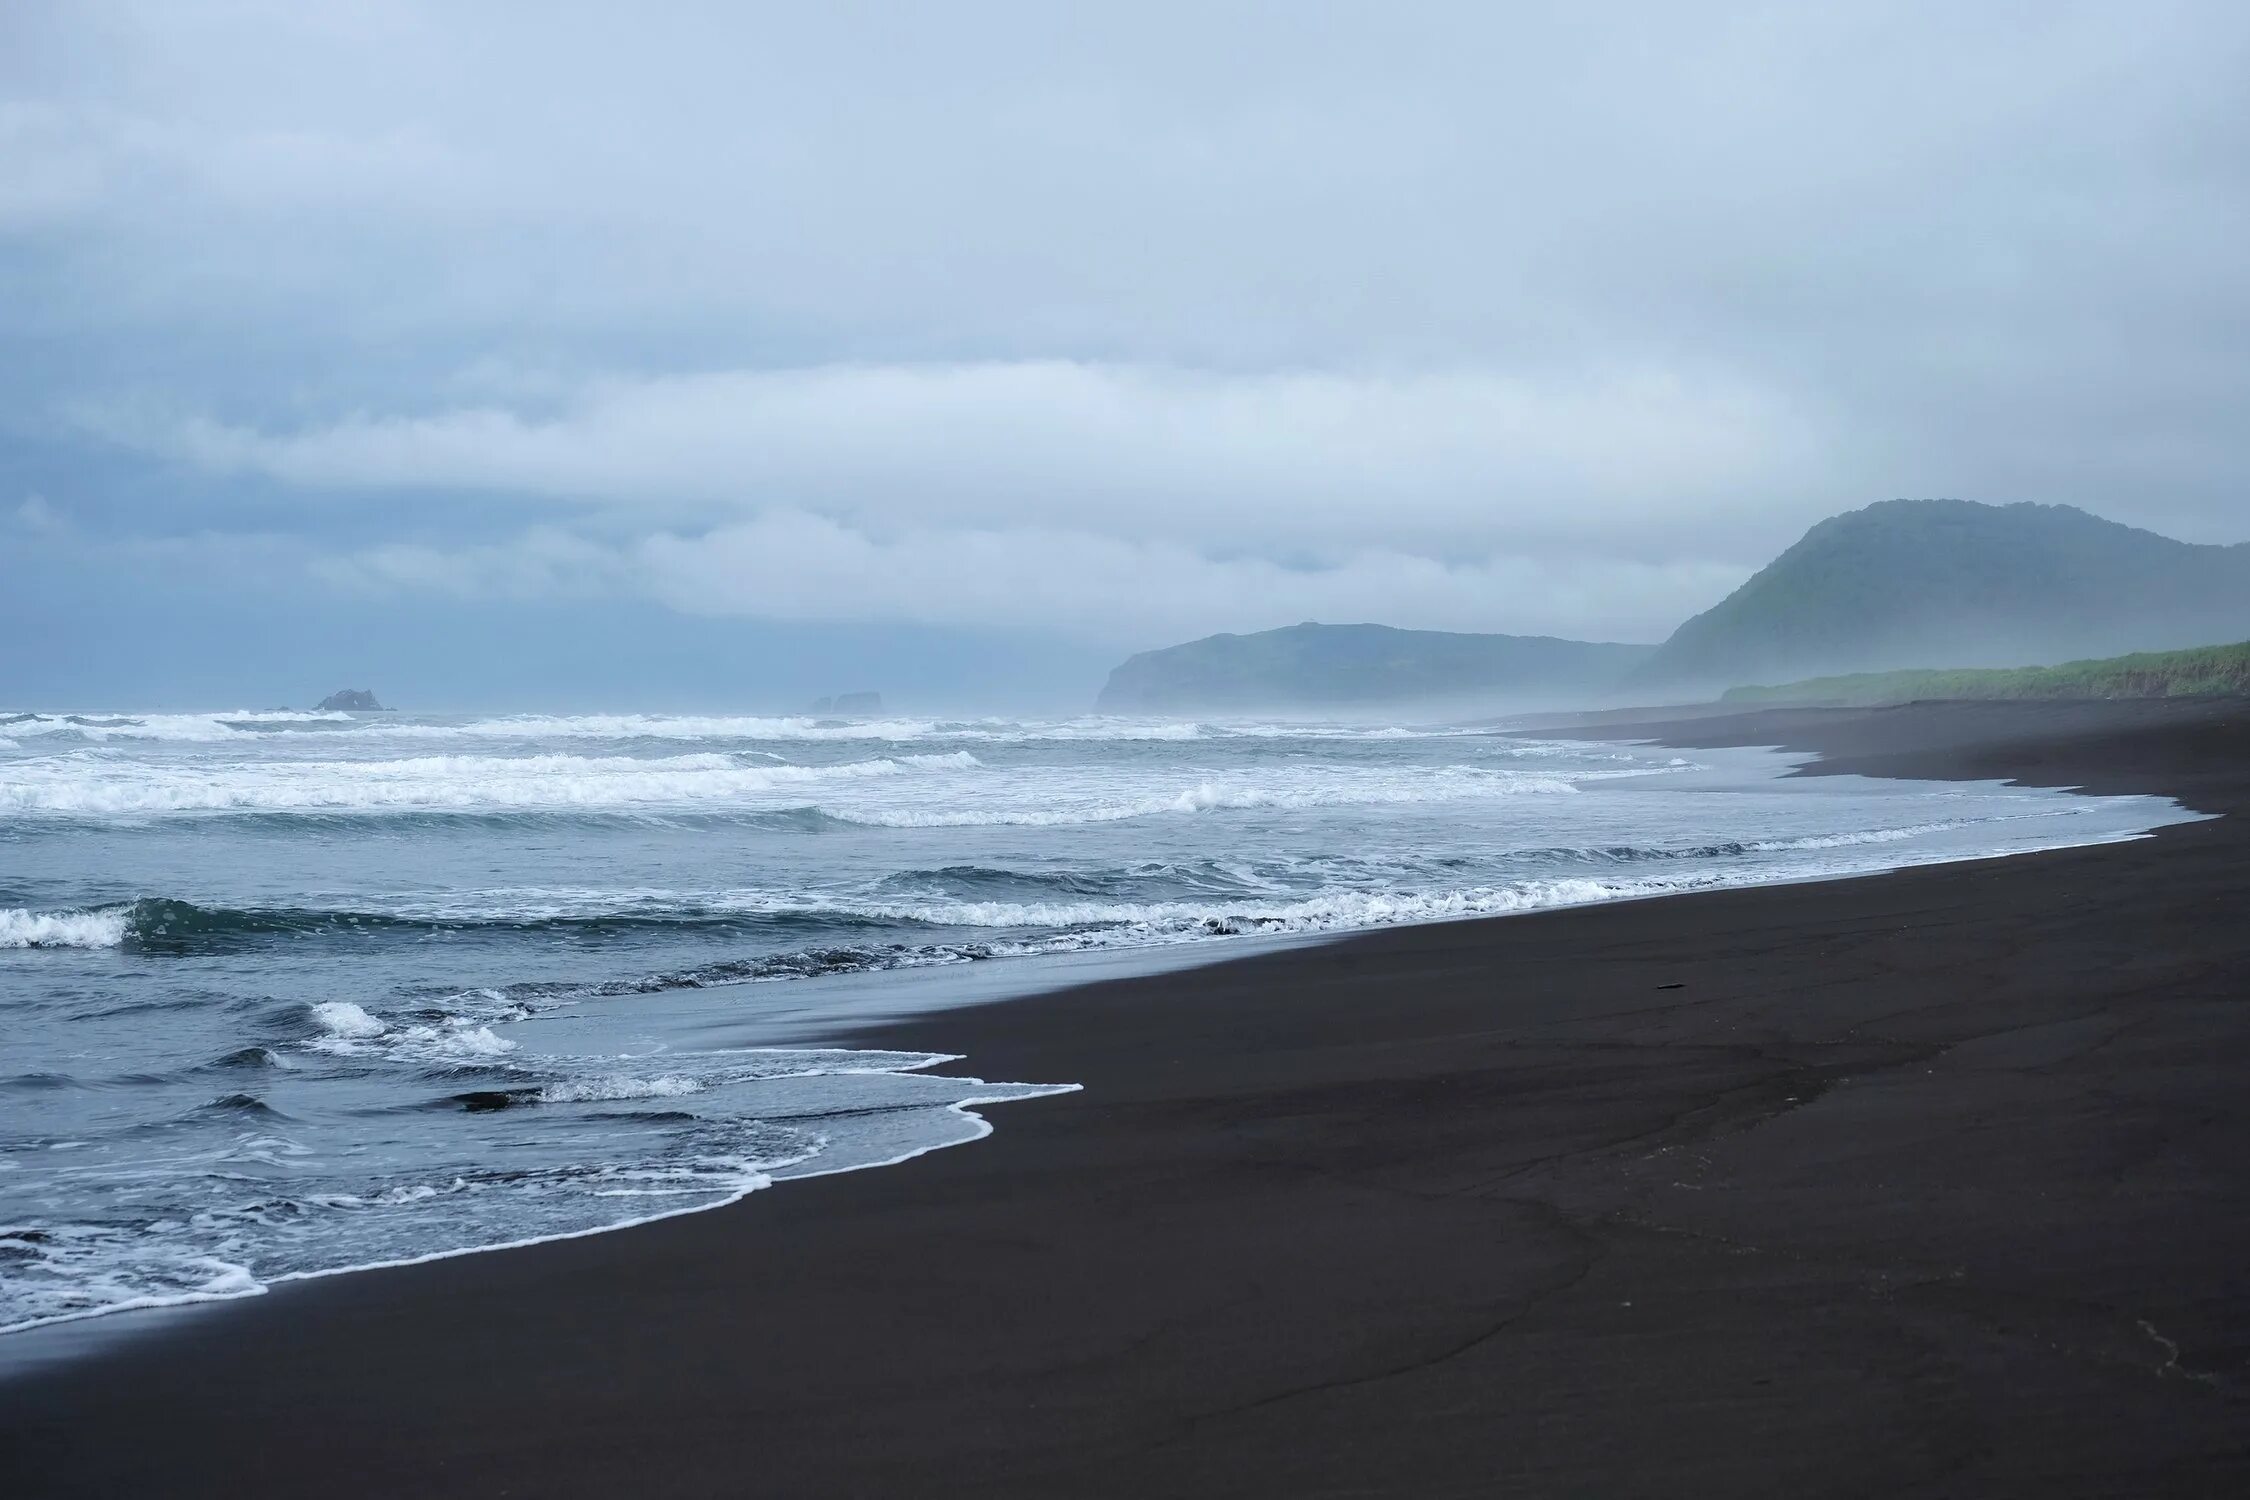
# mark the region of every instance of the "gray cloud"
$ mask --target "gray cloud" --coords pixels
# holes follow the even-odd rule
[[[1503,558],[1455,565],[1406,552],[1369,549],[1327,564],[1293,567],[1247,552],[1216,557],[1189,541],[1146,541],[1052,529],[911,528],[875,535],[811,512],[778,510],[694,533],[661,532],[610,546],[543,529],[499,543],[449,548],[397,543],[307,559],[306,568],[332,584],[363,593],[432,592],[461,598],[645,596],[697,615],[742,615],[796,622],[874,622],[1018,628],[1108,643],[1156,640],[1312,618],[1347,621],[1379,618],[1414,627],[1658,638],[1698,601],[1727,591],[1742,575],[1726,565],[1645,564],[1606,558]]]
[[[655,597],[688,612],[1001,626],[1134,640],[1323,616],[1647,638],[1715,597],[1821,514],[1901,493],[2064,501],[2201,540],[2250,534],[2250,102],[2250,9],[2231,4],[1282,5],[681,7],[146,4],[13,6],[0,50],[0,335],[25,352],[4,381],[0,437],[90,455],[141,454],[155,478],[130,492],[74,497],[65,460],[35,476],[58,505],[83,497],[145,532],[208,529],[185,496],[239,485],[332,583],[358,592]],[[371,547],[354,538],[404,497],[422,504],[415,530]]]
[[[1807,477],[1812,438],[1799,416],[1721,376],[1622,371],[1579,380],[1535,380],[1472,370],[1373,375],[1291,370],[1245,374],[1053,361],[818,367],[595,382],[544,417],[486,405],[411,417],[360,416],[280,435],[194,420],[143,435],[151,445],[218,472],[254,471],[307,487],[470,487],[504,494],[703,508],[817,505],[890,527],[937,520],[978,526],[1069,525],[1107,534],[1206,539],[1222,547],[1413,545],[1433,554],[1557,546],[1652,546],[1671,554],[1692,551],[1700,531],[1785,479]]]

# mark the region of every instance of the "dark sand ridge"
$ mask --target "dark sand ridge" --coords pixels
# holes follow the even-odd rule
[[[897,1167],[785,1186],[730,1209],[567,1243],[284,1287],[0,1387],[0,1488],[12,1495],[1128,1495],[2241,1494],[2250,1480],[2250,839],[2250,710],[2242,704],[1926,705],[1886,711],[1774,712],[1673,726],[1671,744],[1782,743],[1829,752],[1823,771],[1986,777],[2170,794],[2224,816],[2132,843],[1878,876],[1407,929],[914,1021],[854,1041],[964,1052],[979,1076],[1083,1080],[1084,1093],[997,1109],[994,1138]]]

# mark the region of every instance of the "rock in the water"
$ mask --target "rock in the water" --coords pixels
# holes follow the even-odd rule
[[[371,691],[346,689],[331,694],[316,706],[318,711],[331,712],[389,712],[377,700]]]
[[[808,707],[808,712],[815,715],[870,716],[882,713],[882,698],[878,692],[853,692],[815,699]]]

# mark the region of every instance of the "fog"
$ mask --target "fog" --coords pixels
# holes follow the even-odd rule
[[[350,681],[420,704],[778,702],[871,686],[903,701],[1083,706],[1125,653],[1206,634],[1324,620],[1650,642],[1721,598],[1819,518],[1897,494],[2062,502],[2196,542],[2250,537],[2249,11],[2236,4],[1433,5],[779,6],[25,3],[0,14],[0,698],[59,703],[302,701]]]

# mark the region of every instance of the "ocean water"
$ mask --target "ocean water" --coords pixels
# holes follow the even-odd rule
[[[1764,751],[1697,755],[1407,725],[616,716],[425,717],[241,713],[0,715],[0,1332],[151,1304],[249,1294],[275,1281],[588,1232],[721,1204],[788,1177],[881,1164],[984,1133],[974,1105],[1072,1087],[1069,1078],[981,1083],[940,1055],[868,1051],[816,1033],[837,974],[910,993],[919,976],[980,963],[998,986],[1011,960],[1094,950],[1226,953],[1246,935],[1307,933],[1836,874],[2130,837],[2186,815],[2169,802],[1967,784],[1781,778],[1789,763]],[[769,997],[801,996],[782,1027]]]

